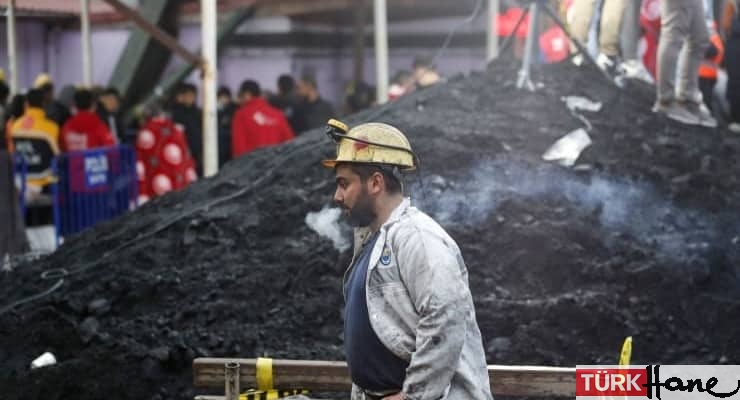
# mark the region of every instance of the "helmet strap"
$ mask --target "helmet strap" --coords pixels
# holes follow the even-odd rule
[[[402,194],[404,191],[404,183],[403,176],[399,167],[395,165],[385,164],[374,164],[376,165],[385,171],[390,173],[397,181],[400,185]]]
[[[396,178],[399,183],[401,187],[401,193],[404,193],[404,183],[402,177],[401,172],[398,166],[393,166],[392,171],[392,175]]]

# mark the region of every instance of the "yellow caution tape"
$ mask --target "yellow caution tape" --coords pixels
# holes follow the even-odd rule
[[[239,396],[239,400],[277,400],[284,397],[296,395],[301,394],[308,394],[308,390],[277,390],[274,389],[265,391],[261,390],[250,390],[244,393]]]
[[[272,358],[258,358],[256,364],[256,377],[258,390],[263,391],[269,391],[273,389],[273,381]]]
[[[632,350],[632,337],[630,336],[625,339],[623,344],[619,360],[619,366],[626,366],[630,365],[631,356]]]

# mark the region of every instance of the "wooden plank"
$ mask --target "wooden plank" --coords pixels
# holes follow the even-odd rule
[[[523,396],[575,397],[575,368],[557,367],[489,365],[488,370],[492,389],[495,395]]]
[[[488,368],[494,395],[575,397],[575,368],[528,366],[514,366],[492,365]],[[351,386],[346,362],[325,361],[273,360],[273,382],[275,388],[286,389],[305,389],[311,391],[350,392]],[[197,358],[193,363],[194,385],[201,388],[224,388],[224,365],[229,362],[236,362],[240,364],[240,387],[244,389],[256,388],[256,359]]]
[[[342,362],[321,361],[273,360],[273,384],[275,388],[286,389],[305,389],[313,391],[350,391],[351,385],[346,364]],[[193,361],[194,385],[198,387],[224,387],[224,364],[230,362],[240,363],[240,387],[244,389],[256,388],[256,359],[224,359],[200,358]]]

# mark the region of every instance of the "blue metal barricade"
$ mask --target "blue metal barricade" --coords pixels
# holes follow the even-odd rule
[[[15,152],[11,154],[13,154],[14,166],[14,171],[15,183],[19,193],[19,203],[20,215],[23,216],[25,215],[25,208],[26,186],[27,165],[24,158],[20,153]]]
[[[112,147],[92,149],[85,151],[64,153],[56,157],[53,162],[53,170],[58,180],[53,186],[54,208],[54,221],[58,242],[61,237],[79,232],[97,223],[114,218],[137,206],[138,188],[136,169],[136,152],[129,146],[121,145]]]

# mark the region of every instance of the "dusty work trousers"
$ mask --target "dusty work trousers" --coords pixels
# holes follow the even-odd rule
[[[702,1],[696,0],[661,0],[661,31],[658,49],[657,82],[657,96],[659,101],[668,102],[675,99],[691,101],[697,103],[702,101],[698,85],[698,69],[703,59],[705,50],[709,43],[709,35],[704,16],[704,6]],[[677,64],[678,66],[678,87],[676,84]]]
[[[11,154],[4,150],[0,150],[0,205],[0,245],[0,265],[5,254],[21,254],[29,250],[29,247],[25,232],[25,227],[20,214],[18,194],[15,185],[13,162]]]
[[[730,34],[725,45],[725,61],[728,78],[726,93],[726,100],[730,103],[731,113],[731,122],[740,123],[740,28],[738,31]],[[740,25],[740,19],[733,23]]]
[[[616,56],[620,54],[620,28],[624,12],[627,4],[629,0],[604,0],[600,21],[599,48],[601,53],[611,56]],[[570,23],[571,34],[587,48],[589,28],[593,15],[595,0],[574,0],[572,7],[572,19]],[[576,52],[577,50],[571,43],[571,52]]]
[[[622,23],[622,58],[625,60],[638,60],[639,56],[638,51],[638,44],[642,35],[640,23],[640,17],[642,0],[628,0]]]

